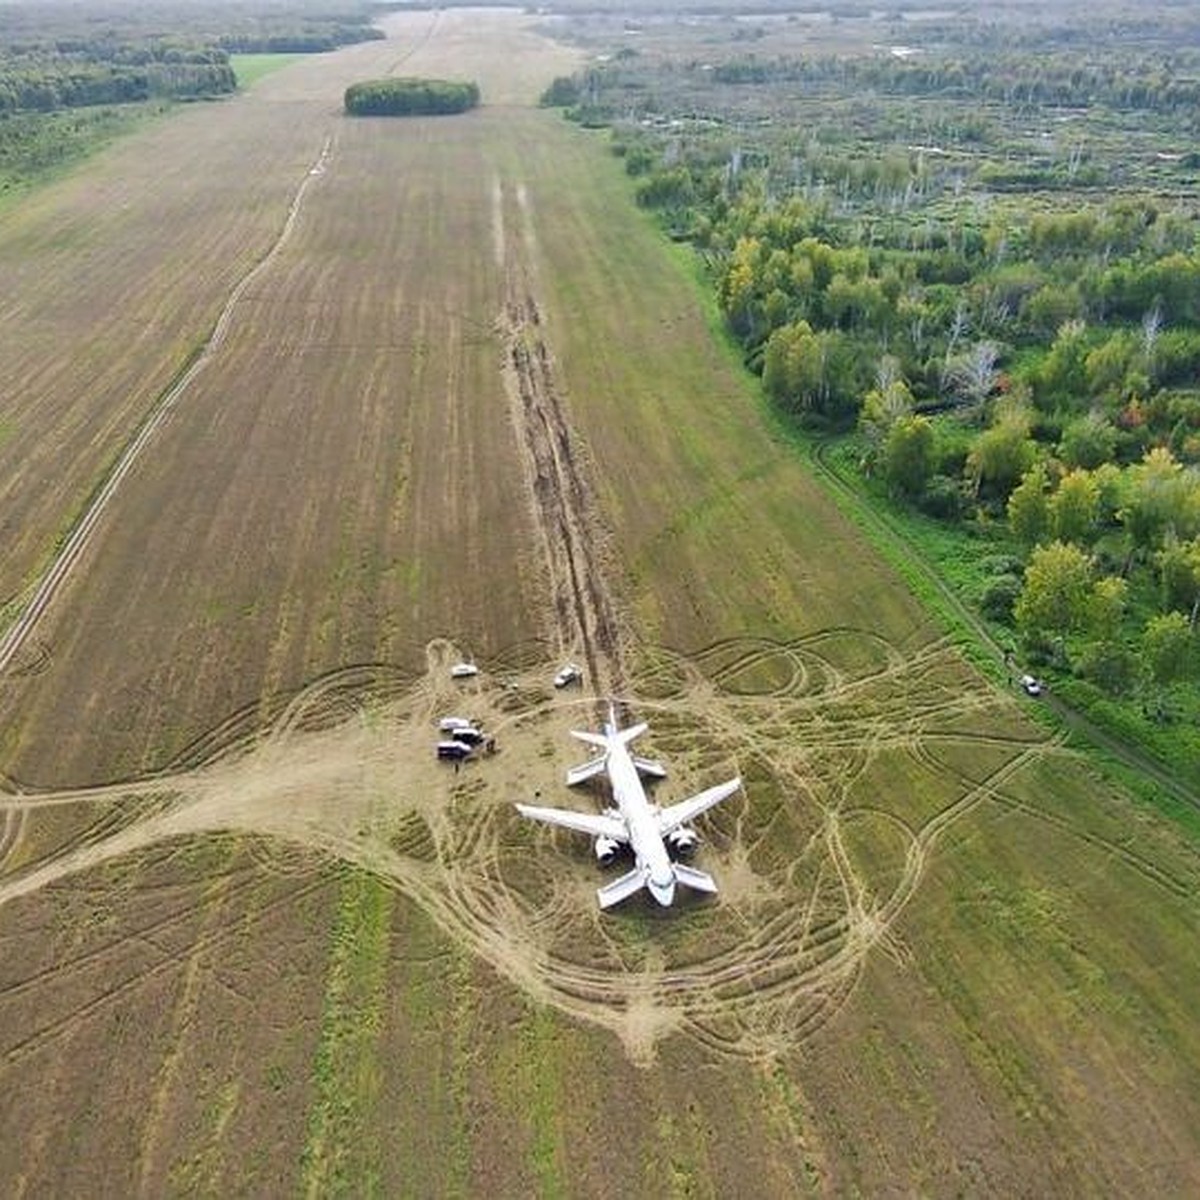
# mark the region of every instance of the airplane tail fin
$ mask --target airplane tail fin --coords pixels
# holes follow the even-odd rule
[[[646,881],[646,876],[641,868],[636,867],[625,875],[602,887],[597,890],[597,898],[601,909],[606,909],[626,899],[642,888]]]

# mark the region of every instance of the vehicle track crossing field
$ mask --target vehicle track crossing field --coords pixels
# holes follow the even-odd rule
[[[0,248],[0,406],[22,396],[17,432],[0,447],[0,519],[20,531],[0,564],[4,613],[58,577],[0,677],[0,1189],[84,1195],[98,1172],[127,1194],[347,1188],[428,1194],[659,1193],[665,1179],[694,1194],[1126,1192],[1200,1187],[1200,1034],[1194,1018],[1200,856],[1184,836],[1137,806],[973,671],[764,422],[757,395],[707,324],[693,278],[635,207],[629,182],[596,137],[534,107],[540,89],[579,60],[515,13],[447,9],[387,16],[390,39],[296,62],[229,103],[192,109],[120,146],[5,218]],[[587,840],[520,820],[517,801],[603,805],[602,792],[565,792],[572,728],[595,727],[610,701],[651,727],[645,745],[670,771],[652,793],[663,804],[738,772],[745,790],[698,822],[719,896],[597,911],[599,870]],[[347,83],[392,72],[478,77],[485,105],[453,121],[347,121],[338,110]],[[438,717],[473,716],[497,739],[497,752],[454,768],[434,758]],[[584,665],[583,689],[551,685],[566,660]],[[143,442],[174,379],[187,385]],[[56,551],[87,525],[68,572]],[[456,682],[449,666],[467,656],[481,674]]]
[[[947,803],[918,826],[896,821],[905,838],[893,862],[859,863],[846,847],[842,831],[857,819],[888,810],[887,796],[867,806],[854,781],[880,755],[905,755],[945,774],[938,751],[963,745],[952,724],[968,714],[976,726],[1005,719],[1005,703],[980,683],[973,691],[939,690],[939,673],[955,674],[953,650],[935,646],[907,663],[877,635],[842,629],[786,643],[730,639],[691,658],[659,649],[625,701],[663,733],[656,748],[672,766],[671,792],[686,792],[735,766],[748,775],[747,795],[705,823],[706,859],[723,887],[716,904],[684,903],[672,926],[651,927],[660,953],[647,958],[646,945],[613,937],[610,926],[640,927],[646,916],[599,915],[591,893],[598,880],[587,845],[524,827],[512,802],[559,786],[570,752],[565,727],[590,720],[594,699],[565,700],[547,693],[548,661],[526,677],[505,669],[501,687],[488,670],[466,695],[447,675],[459,652],[447,643],[430,644],[428,674],[410,681],[375,667],[333,672],[297,695],[262,734],[246,740],[232,722],[181,770],[104,788],[10,796],[4,810],[23,813],[66,805],[95,813],[85,832],[51,857],[0,883],[0,904],[118,859],[187,837],[235,833],[255,835],[256,860],[283,872],[296,851],[296,871],[316,852],[362,867],[413,897],[443,931],[539,1001],[615,1031],[635,1062],[652,1063],[660,1038],[681,1031],[715,1053],[770,1059],[811,1037],[847,1002],[872,952],[909,959],[897,924],[936,858],[938,839],[980,805],[1016,806],[1019,777],[1033,762],[1066,754],[1059,742],[1029,734],[990,734],[1003,763],[977,776],[959,774]],[[437,714],[468,707],[501,742],[501,752],[452,774],[429,753]],[[862,640],[871,668],[849,673],[824,653],[829,646]],[[546,698],[512,714],[506,702],[513,688]],[[760,692],[745,686],[751,668],[773,684]],[[535,747],[550,737],[562,752],[541,760]],[[846,705],[875,714],[867,721],[842,719]],[[692,937],[688,918],[703,915],[702,935]],[[1104,847],[1139,869],[1124,847]],[[114,827],[104,820],[108,812],[124,814]]]

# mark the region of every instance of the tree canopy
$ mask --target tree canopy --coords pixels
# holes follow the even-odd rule
[[[475,82],[460,82],[409,77],[400,77],[360,82],[347,87],[344,100],[346,112],[352,115],[439,115],[461,113],[479,105],[481,92]]]

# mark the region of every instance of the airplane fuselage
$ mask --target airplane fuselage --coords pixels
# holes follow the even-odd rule
[[[674,898],[675,876],[664,840],[659,831],[654,808],[647,797],[637,769],[625,744],[615,740],[609,751],[607,770],[615,804],[627,824],[630,845],[638,868],[646,874],[648,888],[659,905],[669,906]]]

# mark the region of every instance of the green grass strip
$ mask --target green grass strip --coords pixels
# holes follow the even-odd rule
[[[374,1111],[380,1088],[376,1051],[384,1003],[390,927],[394,897],[391,889],[369,874],[348,870],[344,877],[332,935],[321,1029],[313,1067],[314,1092],[302,1165],[302,1193],[309,1198],[337,1195],[369,1196],[382,1194],[381,1174],[374,1147],[362,1136],[368,1115]]]
[[[291,53],[249,53],[230,55],[230,65],[234,72],[239,88],[244,90],[251,87],[262,78],[286,66],[303,55]]]

